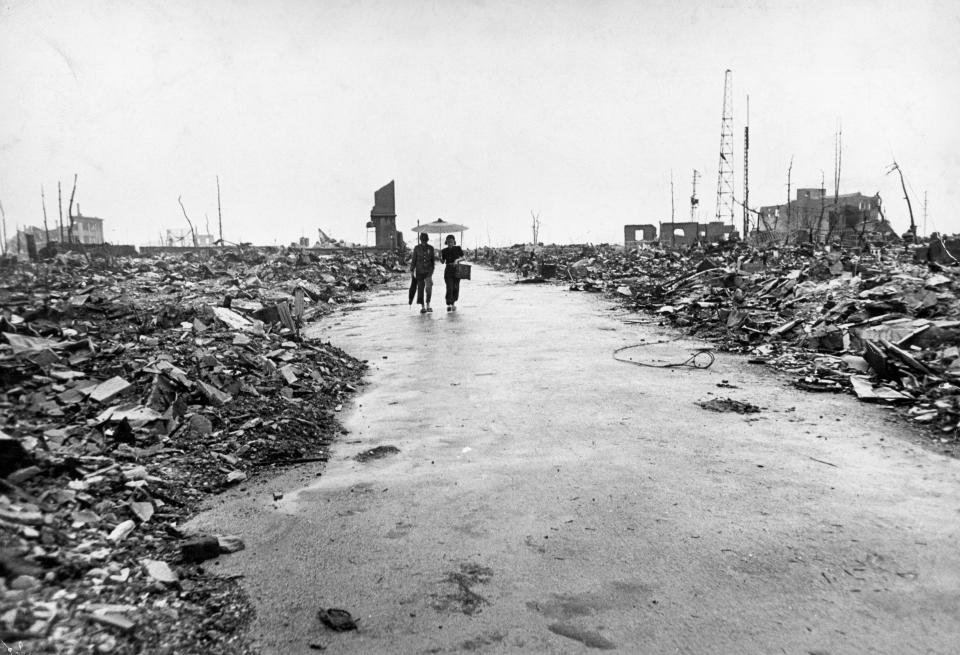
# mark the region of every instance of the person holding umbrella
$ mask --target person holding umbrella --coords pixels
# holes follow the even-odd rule
[[[455,304],[459,298],[460,280],[458,274],[458,262],[464,255],[462,248],[456,244],[456,238],[452,235],[448,235],[445,240],[446,247],[441,250],[441,262],[446,264],[444,271],[444,280],[446,288],[445,298],[448,312],[457,310]]]
[[[448,222],[438,218],[437,220],[426,224],[419,224],[412,230],[420,234],[420,244],[414,250],[414,259],[411,265],[411,271],[416,271],[419,280],[421,270],[414,265],[417,260],[417,249],[429,248],[431,255],[429,272],[432,276],[434,250],[428,243],[430,234],[442,235],[460,231],[462,241],[462,232],[470,228],[464,225]],[[432,280],[428,275],[425,281],[427,285],[427,302],[425,311],[433,311],[428,307],[432,288]],[[419,282],[418,285],[418,302],[423,302],[419,293]],[[457,248],[460,252],[460,257],[464,256],[461,248]],[[448,302],[448,309],[455,307]]]
[[[425,233],[420,233],[420,242],[414,249],[412,255],[410,269],[416,280],[417,302],[421,308],[421,313],[433,312],[430,304],[432,293],[432,277],[435,266],[435,249],[429,243],[429,235]]]

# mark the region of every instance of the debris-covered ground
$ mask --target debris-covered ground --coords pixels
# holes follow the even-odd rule
[[[295,250],[266,253],[253,249],[200,257],[94,259],[64,254],[50,262],[4,268],[0,285],[0,377],[0,639],[17,652],[42,653],[250,653],[242,628],[252,613],[238,582],[206,574],[207,559],[243,548],[243,535],[190,535],[179,528],[204,499],[267,469],[305,461],[325,460],[327,445],[341,429],[336,417],[345,397],[360,385],[365,365],[329,344],[302,340],[299,327],[332,311],[335,305],[360,301],[359,292],[388,280],[398,268],[395,261],[354,254],[319,257]]]
[[[515,271],[519,282],[564,281],[572,291],[604,292],[618,298],[628,308],[653,315],[663,322],[727,350],[749,354],[751,363],[765,363],[794,375],[794,385],[812,392],[851,392],[863,401],[895,406],[911,422],[929,427],[930,438],[949,454],[960,455],[960,306],[955,292],[960,288],[960,270],[918,260],[901,245],[871,252],[828,250],[810,245],[757,249],[738,242],[717,246],[680,251],[650,247],[630,251],[610,246],[547,247],[536,257],[520,248],[478,251],[478,258],[502,270]]]

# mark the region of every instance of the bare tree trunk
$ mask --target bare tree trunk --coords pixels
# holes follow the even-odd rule
[[[7,252],[7,229],[6,225],[5,212],[2,205],[2,202],[0,202],[0,227],[2,227],[2,236],[0,236],[0,248],[2,248],[2,254],[5,256]]]
[[[223,245],[222,219],[221,202],[221,198],[219,180],[219,175],[216,176],[217,190],[218,213],[219,233],[219,237],[220,245]]]
[[[58,179],[58,201],[59,223],[59,240],[62,244],[64,238],[63,231],[63,221],[62,202],[62,198],[61,183]]]
[[[74,218],[72,210],[74,199],[77,183],[77,174],[75,174],[73,186],[68,205],[68,216],[69,220],[68,235],[68,241],[73,244],[74,234],[73,232],[74,228]]]
[[[185,218],[190,228],[193,244],[196,249],[198,246],[196,234],[193,225],[188,216],[181,199],[182,196],[178,196],[178,202],[180,205]]]
[[[539,214],[534,214],[533,210],[531,210],[532,224],[532,228],[533,244],[535,248],[539,242],[538,240],[539,236],[540,223]]]
[[[43,213],[44,225],[44,244],[49,243],[49,234],[47,213],[45,205],[45,197],[43,185],[41,185],[41,197]]]
[[[888,172],[897,171],[901,182],[901,186],[904,194],[904,198],[907,203],[910,220],[910,231],[913,243],[916,243],[917,235],[917,229],[912,210],[912,205],[908,194],[905,185],[904,177],[898,164],[895,159]]]

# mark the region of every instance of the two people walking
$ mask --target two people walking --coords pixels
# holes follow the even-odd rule
[[[420,236],[420,242],[413,250],[410,266],[411,276],[411,283],[408,295],[409,304],[413,304],[415,294],[422,313],[433,312],[430,306],[433,285],[432,276],[434,272],[436,255],[435,250],[429,243],[429,236],[423,232]],[[444,280],[446,288],[445,299],[448,311],[455,311],[459,295],[460,280],[457,274],[457,264],[464,256],[462,248],[456,244],[455,236],[450,235],[445,238],[446,247],[441,250],[440,260],[444,265]]]

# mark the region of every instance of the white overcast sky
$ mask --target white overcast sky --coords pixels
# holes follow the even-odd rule
[[[42,224],[40,186],[45,187],[52,224],[59,179],[67,196],[74,172],[79,174],[78,201],[84,214],[103,217],[108,241],[139,244],[157,238],[161,229],[185,227],[177,196],[201,228],[206,213],[216,234],[216,175],[220,175],[225,239],[284,244],[322,228],[336,238],[363,243],[375,188],[396,179],[398,223],[403,230],[438,217],[467,224],[466,245],[529,241],[530,209],[541,213],[541,239],[548,242],[621,242],[623,224],[670,221],[670,173],[675,179],[678,221],[688,216],[691,171],[701,170],[702,219],[714,215],[725,68],[733,71],[736,196],[741,198],[746,95],[750,95],[750,205],[783,203],[791,155],[793,187],[832,186],[835,130],[843,128],[842,192],[880,193],[895,228],[905,231],[910,219],[895,175],[885,175],[894,155],[906,174],[918,223],[922,223],[923,192],[928,191],[929,231],[960,232],[960,46],[960,2],[920,0],[736,2],[604,0],[491,2],[454,0],[326,1],[5,1],[0,8],[0,197],[11,233],[17,224]]]

